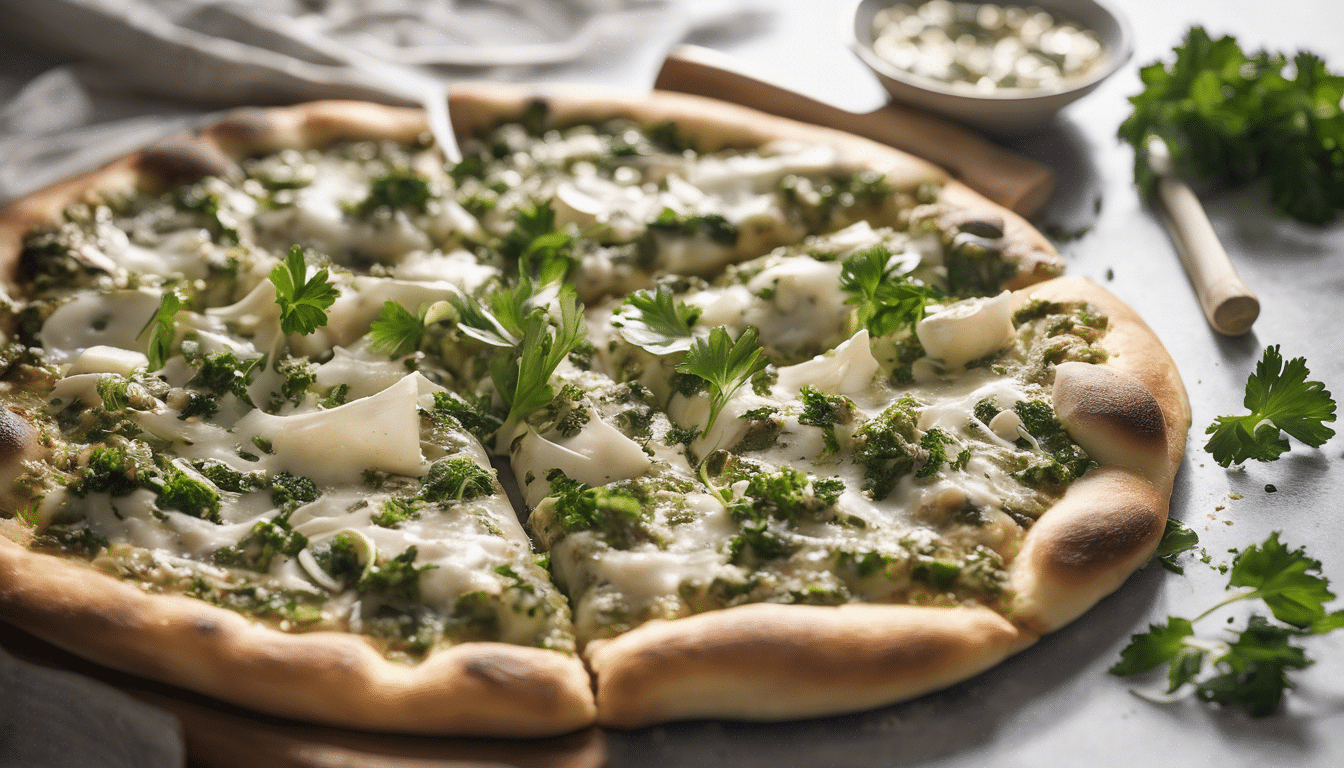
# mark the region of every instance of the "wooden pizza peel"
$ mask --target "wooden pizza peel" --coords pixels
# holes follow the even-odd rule
[[[909,107],[891,103],[871,112],[859,113],[839,109],[743,72],[741,63],[727,54],[697,46],[681,45],[669,52],[655,81],[653,88],[719,99],[802,122],[833,128],[886,144],[938,165],[983,196],[1029,219],[1042,210],[1055,188],[1055,173],[1050,167],[1013,153],[965,127]]]

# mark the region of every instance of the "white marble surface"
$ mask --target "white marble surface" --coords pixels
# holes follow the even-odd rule
[[[1177,480],[1171,513],[1197,530],[1214,566],[1231,561],[1227,550],[1259,542],[1276,529],[1292,546],[1305,545],[1344,593],[1344,438],[1336,436],[1317,451],[1298,445],[1280,461],[1224,471],[1202,450],[1204,429],[1217,415],[1240,413],[1244,383],[1265,345],[1280,344],[1286,357],[1306,356],[1313,376],[1344,397],[1344,221],[1322,228],[1302,226],[1270,211],[1260,189],[1205,195],[1204,203],[1233,261],[1259,293],[1264,310],[1251,335],[1222,339],[1207,327],[1167,236],[1132,188],[1129,149],[1114,137],[1129,109],[1125,98],[1138,90],[1137,67],[1169,53],[1191,23],[1238,36],[1244,47],[1316,51],[1344,72],[1344,4],[1336,0],[1184,0],[1129,0],[1122,5],[1135,30],[1136,55],[1129,65],[1042,133],[1013,141],[1014,148],[1056,166],[1062,184],[1043,220],[1072,228],[1091,227],[1086,236],[1062,246],[1072,273],[1091,277],[1121,296],[1143,315],[1177,359],[1194,407],[1191,444]],[[609,735],[613,766],[1042,766],[1344,766],[1344,631],[1305,641],[1315,665],[1299,674],[1282,714],[1257,720],[1187,701],[1165,706],[1148,703],[1129,693],[1130,682],[1106,674],[1131,634],[1172,614],[1192,617],[1223,597],[1226,576],[1187,556],[1184,577],[1150,565],[1076,623],[971,681],[916,701],[851,716],[772,725],[687,723]],[[866,111],[883,103],[886,93],[842,44],[847,3],[824,0],[778,0],[749,34],[703,35],[696,42],[729,51],[779,83],[853,111]],[[542,78],[638,88],[651,83],[661,52],[624,47],[614,55],[540,73]],[[0,100],[51,61],[9,44],[0,46]],[[1218,619],[1200,625],[1204,631],[1219,632]]]

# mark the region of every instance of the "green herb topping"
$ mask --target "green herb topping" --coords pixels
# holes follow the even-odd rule
[[[1295,358],[1285,365],[1276,345],[1267,348],[1247,382],[1244,405],[1251,413],[1244,416],[1221,416],[1205,432],[1212,435],[1204,448],[1224,467],[1251,459],[1270,462],[1289,450],[1289,442],[1281,435],[1282,431],[1313,447],[1318,447],[1335,434],[1325,423],[1336,420],[1336,403],[1320,382],[1307,381],[1308,371],[1304,358]]]
[[[329,280],[327,268],[322,269],[307,279],[307,267],[302,247],[296,245],[291,248],[285,261],[275,266],[270,274],[270,280],[276,288],[276,303],[281,307],[281,328],[284,333],[307,335],[327,324],[326,309],[330,307],[340,293]]]

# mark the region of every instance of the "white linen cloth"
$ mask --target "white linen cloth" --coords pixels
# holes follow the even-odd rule
[[[204,109],[238,105],[291,103],[321,98],[358,98],[397,104],[421,104],[441,97],[443,87],[464,79],[580,81],[633,89],[648,88],[667,49],[696,34],[748,31],[770,13],[762,0],[3,0],[0,4],[0,33],[27,49],[69,61],[28,81],[0,110],[0,204],[111,159],[201,119]]]

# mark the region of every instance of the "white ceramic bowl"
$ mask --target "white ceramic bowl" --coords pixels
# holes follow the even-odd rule
[[[950,117],[970,126],[1001,134],[1019,134],[1029,132],[1049,122],[1060,109],[1090,92],[1129,60],[1132,54],[1132,38],[1129,25],[1119,13],[1097,0],[1027,0],[995,3],[1001,5],[1033,6],[1048,12],[1058,20],[1069,21],[1095,32],[1103,44],[1103,59],[1086,78],[1068,81],[1061,90],[980,94],[968,93],[907,72],[882,59],[873,51],[875,14],[901,0],[861,0],[856,8],[851,46],[860,59],[874,72],[887,90],[899,101]],[[919,0],[904,0],[914,6]]]

